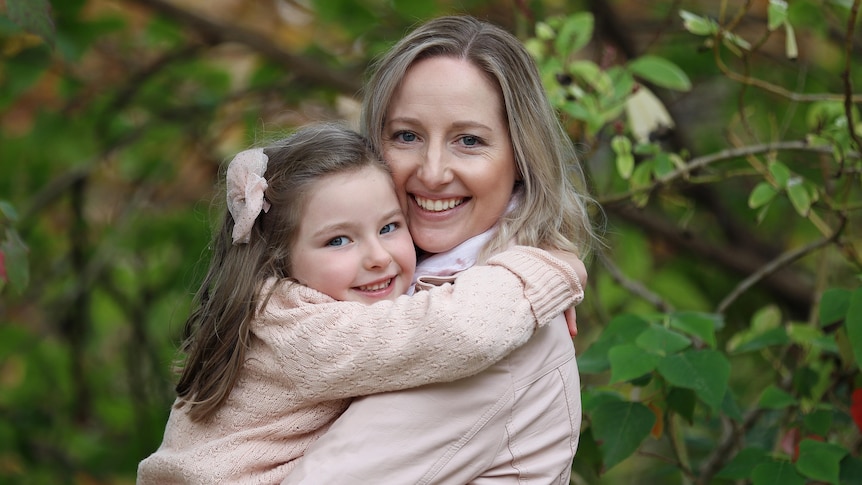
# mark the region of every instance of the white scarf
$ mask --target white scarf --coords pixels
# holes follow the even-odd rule
[[[414,283],[419,276],[449,276],[469,268],[476,263],[479,253],[496,233],[497,227],[495,226],[490,229],[465,241],[452,249],[441,253],[432,254],[418,263],[414,277]]]
[[[425,276],[450,276],[472,267],[476,262],[481,251],[496,233],[498,229],[497,223],[488,230],[465,241],[448,251],[430,255],[418,263],[416,269],[411,287],[408,294],[413,294],[415,284],[418,278]],[[510,200],[505,212],[510,213],[521,201],[520,191],[516,190]]]

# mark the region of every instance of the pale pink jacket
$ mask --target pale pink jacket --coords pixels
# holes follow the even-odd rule
[[[247,361],[230,396],[212,420],[202,423],[191,422],[183,407],[173,407],[160,448],[138,465],[138,484],[199,483],[277,483],[287,476],[310,443],[317,439],[348,406],[350,397],[458,379],[480,372],[526,341],[538,325],[543,326],[583,296],[577,276],[567,264],[536,248],[517,247],[492,258],[487,267],[478,267],[459,275],[457,285],[447,285],[371,306],[335,301],[311,289],[293,284],[278,286],[261,316],[252,323],[252,336]]]
[[[418,484],[462,485],[466,484],[523,485],[569,484],[572,461],[578,444],[581,422],[580,382],[573,344],[563,317],[558,315],[549,325],[539,329],[529,342],[479,374],[453,382],[373,395],[354,400],[347,410],[309,450],[282,484],[291,485],[373,484],[413,485]],[[503,304],[507,297],[500,293],[498,301]],[[424,270],[421,263],[417,275]]]

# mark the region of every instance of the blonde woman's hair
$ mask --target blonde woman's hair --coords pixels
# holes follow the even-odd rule
[[[501,92],[520,182],[521,202],[515,210],[504,217],[498,233],[482,253],[485,257],[501,250],[512,240],[522,245],[570,250],[585,258],[598,237],[591,223],[588,208],[595,203],[589,195],[583,172],[577,159],[572,141],[563,128],[545,93],[535,61],[516,37],[499,27],[469,16],[446,16],[431,20],[421,25],[398,42],[372,66],[372,74],[364,90],[360,129],[378,150],[382,149],[386,114],[394,94],[410,67],[418,61],[434,57],[451,57],[468,61],[477,67]]]
[[[206,420],[216,412],[228,397],[236,382],[249,345],[251,322],[258,310],[265,305],[268,295],[262,295],[261,287],[266,280],[272,278],[285,279],[291,276],[291,247],[295,239],[308,196],[315,183],[327,176],[359,170],[369,166],[378,168],[389,176],[388,168],[365,138],[339,124],[322,123],[303,127],[287,138],[272,144],[264,149],[268,162],[264,177],[269,185],[263,196],[272,206],[256,218],[248,244],[232,244],[233,219],[226,209],[219,229],[214,235],[209,269],[194,299],[193,310],[185,323],[183,344],[181,350],[185,357],[176,389],[180,406],[189,406],[188,415],[194,421]]]

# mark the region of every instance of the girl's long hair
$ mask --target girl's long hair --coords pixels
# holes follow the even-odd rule
[[[262,295],[262,285],[270,278],[290,279],[290,250],[300,223],[308,193],[323,177],[374,166],[389,174],[388,168],[364,137],[338,124],[321,123],[302,128],[292,135],[265,148],[268,162],[264,176],[268,184],[264,197],[271,205],[269,211],[258,216],[252,229],[249,244],[232,244],[233,219],[226,209],[219,229],[214,233],[210,266],[194,299],[193,309],[185,324],[181,352],[186,356],[179,369],[180,376],[176,387],[179,407],[188,406],[187,412],[192,421],[202,421],[212,416],[227,399],[238,378],[253,336],[250,330],[254,317],[265,305],[269,295]]]
[[[521,204],[501,221],[500,230],[483,252],[484,256],[500,251],[512,240],[523,245],[572,250],[585,259],[599,236],[590,220],[589,207],[599,207],[591,197],[572,142],[559,121],[558,115],[548,100],[535,62],[518,38],[499,27],[469,16],[445,16],[433,19],[419,26],[398,42],[372,66],[373,71],[364,91],[361,120],[361,130],[378,150],[382,150],[386,114],[395,92],[411,66],[420,60],[442,56],[467,60],[483,72],[489,81],[501,91],[521,187]]]

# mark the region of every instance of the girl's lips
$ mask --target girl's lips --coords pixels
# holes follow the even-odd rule
[[[441,212],[452,209],[462,204],[467,199],[463,197],[459,197],[440,199],[431,199],[415,195],[413,195],[413,199],[419,207],[426,211],[433,212]]]
[[[394,280],[394,276],[387,279],[376,283],[356,287],[357,291],[370,292],[379,291],[387,288],[391,285]]]
[[[389,298],[396,289],[395,281],[397,276],[394,276],[387,279],[374,283],[353,287],[353,290],[362,298],[369,302],[377,301]]]

